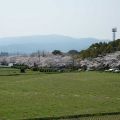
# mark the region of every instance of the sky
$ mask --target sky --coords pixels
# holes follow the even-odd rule
[[[112,34],[111,29],[114,27],[118,27],[117,38],[120,38],[120,0],[0,0],[0,37],[26,36],[39,35],[44,35],[55,34],[69,36],[79,38],[83,38],[92,37],[102,39],[112,39]]]

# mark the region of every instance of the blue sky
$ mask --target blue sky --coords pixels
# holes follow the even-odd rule
[[[0,37],[19,36],[40,35],[57,34],[75,37],[80,38],[93,37],[101,39],[111,39],[112,37],[111,28],[113,27],[117,27],[118,29],[117,38],[120,38],[120,0],[0,0]]]

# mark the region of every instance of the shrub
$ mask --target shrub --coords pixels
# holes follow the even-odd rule
[[[32,70],[34,71],[38,71],[40,69],[37,67],[33,67]]]
[[[25,73],[25,68],[21,68],[20,71],[21,73]]]

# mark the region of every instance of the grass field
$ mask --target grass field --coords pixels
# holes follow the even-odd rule
[[[89,72],[71,73],[48,74],[41,73],[28,71],[28,72],[24,74],[20,74],[18,70],[12,69],[2,69],[4,68],[0,69],[0,120],[9,120],[24,119],[35,118],[50,117],[54,117],[70,115],[90,114],[97,113],[98,113],[120,112],[120,74],[112,73]],[[83,118],[85,119],[80,119],[83,120],[93,120],[88,118]],[[114,119],[114,120],[118,120],[120,119],[120,115],[118,115],[119,119]],[[113,120],[112,117],[116,117],[112,115],[110,120]],[[102,120],[105,120],[104,116]],[[95,118],[98,120],[97,117]]]

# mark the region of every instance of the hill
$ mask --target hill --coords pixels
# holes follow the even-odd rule
[[[120,51],[120,39],[113,41],[107,43],[105,42],[96,43],[91,45],[88,49],[84,50],[83,49],[80,53],[80,57],[84,59],[85,58],[94,58],[100,56],[106,55],[108,53],[112,53],[118,51]]]
[[[70,50],[73,49],[80,51],[80,50],[87,49],[91,44],[102,41],[108,41],[106,40],[101,40],[93,38],[83,38],[77,39],[79,38],[74,38],[66,36],[58,35],[43,35],[39,36],[34,36],[18,37],[2,38],[0,38],[0,43],[1,43],[0,47],[0,51],[13,53],[17,52],[24,53],[29,53],[34,52],[38,50],[52,51],[56,49],[58,49],[65,52]]]

